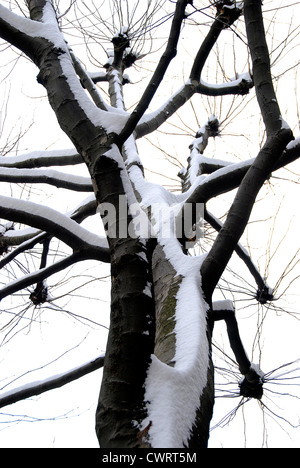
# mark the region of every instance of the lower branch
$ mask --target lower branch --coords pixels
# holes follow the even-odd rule
[[[264,375],[257,365],[254,365],[249,359],[243,345],[240,335],[234,309],[233,308],[227,309],[224,307],[228,306],[228,301],[221,301],[218,303],[214,303],[213,317],[215,321],[225,320],[226,323],[228,336],[233,353],[239,366],[239,369],[244,378],[240,383],[240,395],[249,398],[261,399],[263,395],[263,389]]]
[[[4,407],[35,396],[40,395],[48,391],[59,388],[78,379],[103,367],[104,365],[104,356],[100,356],[100,357],[84,365],[63,374],[52,377],[40,382],[27,385],[17,389],[7,392],[0,396],[0,408]]]
[[[81,252],[75,252],[70,256],[46,268],[44,268],[36,272],[29,274],[22,278],[14,281],[9,284],[1,289],[0,290],[0,301],[9,296],[21,290],[31,286],[35,284],[40,283],[49,277],[80,261],[87,260],[92,258],[90,255],[85,257],[85,255]]]

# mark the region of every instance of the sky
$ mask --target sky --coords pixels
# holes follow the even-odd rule
[[[22,323],[28,321],[31,325],[17,334],[12,333],[10,342],[1,347],[0,361],[4,376],[0,386],[3,390],[48,377],[95,358],[104,352],[109,322],[109,295],[108,268],[86,263],[83,270],[76,267],[70,271],[60,287],[53,287],[51,293],[57,297],[71,290],[69,297],[55,301],[58,307],[27,313]],[[74,383],[34,399],[0,410],[0,447],[98,447],[94,431],[94,417],[101,380],[100,370]],[[243,113],[243,102],[236,109],[229,98],[214,101],[198,98],[194,99],[194,110],[188,106],[183,119],[174,119],[173,126],[166,126],[151,142],[140,144],[141,154],[145,155],[146,174],[150,180],[174,186],[178,168],[168,163],[157,147],[163,147],[168,154],[175,155],[180,164],[184,164],[189,153],[188,147],[194,134],[207,119],[207,113],[214,113],[224,121],[222,138],[211,143],[205,155],[236,161],[254,156],[263,137],[255,101],[250,112]],[[252,252],[260,267],[268,276],[270,287],[276,284],[298,248],[299,219],[294,212],[294,202],[298,197],[298,176],[282,170],[279,179],[272,179],[262,192],[253,214],[252,221],[243,240],[247,244],[249,239]],[[1,70],[0,87],[2,103],[2,142],[8,135],[12,140],[19,132],[31,127],[15,149],[20,154],[30,150],[70,148],[70,143],[58,130],[58,126],[45,98],[43,89],[35,81],[36,71],[30,63],[21,59],[16,63],[11,61],[17,56],[6,53],[7,66]],[[281,300],[277,309],[260,307],[245,300],[249,294],[248,274],[236,259],[232,265],[237,268],[244,281],[235,277],[236,271],[228,275],[228,281],[238,281],[238,307],[240,331],[247,350],[254,360],[261,360],[261,366],[266,373],[299,357],[298,341],[299,331],[298,321],[286,311],[298,312],[298,281],[293,282],[288,295]],[[237,415],[230,424],[212,430],[210,447],[251,447],[270,446],[299,447],[299,429],[293,429],[280,416],[299,425],[299,400],[293,397],[283,397],[282,393],[299,394],[297,387],[289,388],[269,383],[265,402],[265,413],[257,401],[251,401],[238,410]],[[54,194],[43,188],[15,187],[5,186],[2,194],[34,199],[51,207],[61,206],[63,200],[67,211],[82,200],[82,195],[73,195],[60,190]],[[299,87],[298,78],[292,70],[282,86],[278,83],[283,114],[298,136],[297,111],[294,96]],[[189,59],[180,70],[176,61],[170,68],[167,85],[163,86],[153,104],[153,110],[168,96],[170,87],[175,91],[182,85]],[[212,428],[239,405],[238,397],[217,400]],[[223,345],[232,358],[223,323],[216,326],[216,346]],[[154,53],[132,74],[137,83],[155,61]],[[282,281],[278,290],[279,296],[292,279],[300,274],[299,267],[293,262],[291,271]],[[223,215],[232,195],[210,203],[216,214]],[[286,8],[280,17],[285,32],[288,28],[291,8]],[[80,316],[86,311],[86,295],[90,298],[89,322],[82,323]],[[281,55],[281,38],[274,38],[274,60]],[[288,51],[297,45],[296,32],[289,32]],[[189,37],[184,31],[185,40],[179,54],[193,55],[187,48]],[[79,270],[84,276],[84,282],[89,283],[88,288],[77,289]],[[237,390],[237,371],[229,376],[230,389]],[[17,376],[34,369],[40,370],[28,373],[8,387],[3,387]],[[87,227],[97,232],[101,222],[94,219]],[[135,102],[136,94],[126,90],[126,97],[131,104]],[[291,51],[280,63],[281,69],[286,69]],[[229,77],[234,75],[234,63],[227,63]],[[215,348],[216,363],[222,368],[222,359]],[[299,5],[292,8],[296,19]],[[274,230],[274,214],[278,211],[277,222]],[[244,57],[244,67],[241,72],[247,71],[247,61]],[[299,173],[299,165],[292,167],[294,173]],[[5,304],[6,312],[12,306],[7,300]],[[171,175],[173,180],[169,183],[164,174]],[[8,97],[10,111],[5,112]],[[208,68],[208,75],[213,66],[212,60]],[[266,1],[266,8],[275,3]],[[14,64],[14,73],[7,74]],[[286,370],[298,368],[297,363]],[[76,51],[83,53],[78,43]],[[48,282],[54,286],[56,278]],[[23,108],[30,109],[24,115]],[[52,361],[51,365],[39,368]],[[286,182],[292,177],[293,183]],[[280,2],[288,6],[290,2]],[[224,385],[217,388],[223,390]]]

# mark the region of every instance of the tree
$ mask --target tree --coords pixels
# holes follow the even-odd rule
[[[96,418],[97,434],[101,448],[178,447],[201,448],[207,446],[214,403],[214,367],[212,357],[212,340],[215,321],[225,320],[232,349],[242,377],[239,388],[241,398],[261,400],[266,376],[248,357],[241,340],[233,302],[227,298],[215,301],[215,293],[221,288],[221,282],[235,252],[244,261],[256,284],[256,300],[263,306],[271,304],[277,297],[240,242],[250,220],[258,195],[273,174],[296,160],[300,153],[300,143],[282,116],[277,97],[261,4],[258,0],[204,2],[181,0],[169,3],[149,0],[141,14],[138,3],[111,1],[112,22],[107,25],[112,45],[98,72],[88,73],[66,39],[68,27],[84,38],[87,54],[84,60],[98,61],[95,46],[105,49],[106,2],[96,6],[93,2],[69,2],[68,6],[47,0],[27,0],[18,13],[0,4],[0,34],[3,40],[18,50],[38,67],[37,82],[45,88],[49,102],[60,126],[75,148],[71,151],[37,153],[1,158],[0,181],[15,184],[45,184],[77,192],[90,192],[92,197],[67,214],[27,200],[1,195],[0,217],[5,221],[1,237],[2,269],[7,269],[24,252],[41,255],[40,268],[2,286],[0,297],[2,301],[31,286],[29,299],[36,308],[52,302],[46,280],[55,274],[84,261],[110,264],[111,287],[110,326],[105,356],[54,381],[46,382],[38,392],[61,385],[104,365],[103,376]],[[139,145],[142,139],[158,131],[190,102],[197,119],[194,101],[199,96],[216,98],[232,97],[231,111],[244,105],[242,98],[250,94],[256,97],[264,132],[261,145],[253,158],[239,162],[203,157],[209,142],[222,134],[222,122],[212,114],[191,139],[187,167],[180,170],[181,192],[177,193],[147,181]],[[165,84],[167,73],[175,59],[185,31],[190,27],[199,26],[205,17],[207,21],[205,38],[193,53],[189,76],[185,78],[185,84],[153,112],[146,112]],[[160,24],[169,25],[169,35],[148,83],[131,111],[127,110],[124,97],[131,80],[125,72],[145,60],[148,54],[143,51],[148,36],[155,44],[155,30]],[[231,34],[243,50],[244,64],[250,67],[229,80],[221,62],[218,45],[225,34]],[[213,86],[203,80],[206,63],[215,52],[224,81]],[[208,210],[211,200],[227,193],[233,194],[223,222]],[[203,220],[217,232],[205,253],[194,250],[203,233]],[[89,231],[80,225],[95,213],[102,218],[106,235]],[[89,177],[61,173],[48,167],[85,165]],[[49,264],[51,248],[56,239],[72,251]],[[37,392],[36,388],[7,394],[1,405],[10,404]],[[289,44],[287,35],[275,49],[279,58],[288,51]],[[12,224],[30,226],[32,230],[12,229]],[[108,87],[108,103],[104,91],[105,83]],[[14,151],[7,142],[6,153]],[[243,62],[236,58],[235,67]]]

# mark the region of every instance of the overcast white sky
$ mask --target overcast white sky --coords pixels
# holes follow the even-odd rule
[[[20,374],[45,365],[70,350],[61,359],[37,372],[32,372],[16,382],[16,386],[42,379],[92,359],[104,352],[109,320],[109,283],[105,280],[94,281],[87,287],[73,292],[73,285],[78,285],[78,273],[83,271],[85,282],[108,275],[108,268],[93,263],[74,268],[67,276],[76,278],[74,283],[67,282],[50,292],[56,297],[72,289],[70,297],[55,301],[63,309],[79,315],[86,312],[86,296],[90,296],[88,317],[103,326],[96,326],[90,322],[83,325],[78,317],[56,310],[35,311],[32,325],[14,336],[12,340],[0,348],[1,388]],[[40,397],[2,409],[0,413],[0,447],[98,447],[94,431],[94,417],[101,379],[101,370],[61,389],[50,392]],[[279,173],[282,180],[273,179],[263,191],[255,208],[250,226],[244,238],[245,245],[249,241],[251,252],[262,272],[268,273],[268,283],[274,287],[299,247],[299,219],[295,203],[298,198],[299,163],[290,168],[294,174],[284,170]],[[0,68],[0,85],[3,131],[0,146],[4,145],[7,137],[13,138],[22,130],[30,128],[16,149],[20,154],[29,150],[70,148],[70,142],[60,131],[45,97],[43,88],[36,83],[36,69],[27,61],[19,59],[10,75],[15,55],[3,51],[6,66]],[[259,307],[254,301],[245,302],[250,288],[239,280],[231,275],[227,278],[238,283],[237,303],[240,331],[246,348],[253,361],[262,359],[261,366],[266,373],[282,365],[299,358],[299,321],[286,311],[298,312],[299,282],[295,281],[285,297],[276,303],[278,310]],[[210,447],[255,447],[266,446],[299,447],[299,429],[295,429],[274,414],[285,418],[296,425],[300,423],[300,411],[299,398],[281,395],[286,392],[299,396],[298,387],[269,386],[269,390],[280,394],[267,393],[263,402],[273,413],[267,410],[263,413],[257,401],[250,402],[238,411],[238,415],[229,425],[212,431]],[[233,122],[229,116],[224,124],[223,137],[210,144],[205,155],[236,161],[254,157],[261,141],[262,133],[256,105],[253,99],[253,106],[243,113],[242,106],[233,111]],[[208,100],[197,97],[194,101],[197,119],[188,104],[182,118],[173,121],[177,127],[165,126],[164,131],[170,135],[159,133],[152,141],[184,164],[189,154],[188,147],[194,134],[207,119],[210,113],[214,113],[222,120],[234,109],[230,98]],[[1,194],[31,199],[55,208],[64,206],[66,211],[77,205],[85,196],[59,190],[54,193],[45,188],[29,190],[2,184]],[[178,169],[166,161],[161,152],[147,142],[139,144],[149,179],[174,186]],[[181,86],[189,70],[189,35],[185,30],[183,44],[178,57],[170,69],[167,83],[159,92],[153,104],[153,109]],[[299,86],[298,76],[292,70],[278,90],[283,115],[299,136],[299,127],[295,96]],[[294,13],[293,25],[297,27],[300,10],[298,2],[292,7],[286,8],[279,14],[283,35],[279,39],[277,30],[273,45],[279,56],[281,40],[289,29],[291,42],[287,41],[288,48],[292,50],[299,42],[289,21]],[[137,85],[126,90],[125,95],[131,105],[136,101],[137,91],[144,85],[138,81],[155,62],[155,54],[143,62],[144,69],[137,69],[132,75]],[[239,398],[217,399],[213,426],[238,405]],[[225,324],[216,324],[216,341],[232,357],[225,331]],[[225,214],[230,196],[212,202],[210,207],[218,215]],[[300,274],[299,266],[293,264],[293,269],[283,280],[278,290],[279,296],[291,281]],[[231,264],[245,280],[250,278],[239,260]],[[290,51],[278,65],[277,71],[286,69],[291,57]],[[6,314],[12,305],[7,299],[1,306],[2,318],[6,320]],[[279,5],[288,6],[291,1],[265,2],[265,8]],[[234,65],[231,60],[226,71],[230,77],[234,75]],[[96,233],[100,227],[100,218],[96,225],[86,224]],[[247,71],[247,56],[238,61],[244,64],[243,72]],[[32,320],[32,308],[21,323]],[[78,45],[74,49],[83,58],[83,49]],[[273,234],[273,219],[279,209],[276,226]],[[239,40],[235,37],[235,46],[240,50]],[[214,60],[210,60],[209,70],[213,69]],[[165,174],[175,179],[168,183]],[[55,286],[55,277],[47,283]],[[262,334],[257,336],[257,326]],[[182,137],[174,135],[186,132]],[[234,382],[236,375],[228,379]],[[216,362],[220,365],[216,351]],[[285,234],[285,240],[278,246]],[[99,47],[99,55],[104,53]],[[283,180],[292,178],[294,182]]]

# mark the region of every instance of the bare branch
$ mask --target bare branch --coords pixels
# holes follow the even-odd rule
[[[38,283],[40,283],[51,276],[62,271],[71,266],[79,262],[93,259],[97,259],[95,252],[89,251],[91,252],[75,252],[70,256],[50,266],[29,274],[8,284],[8,285],[0,289],[0,301],[9,296]]]
[[[137,125],[149,106],[158,88],[162,81],[171,62],[177,53],[177,46],[179,39],[181,30],[181,26],[185,17],[186,6],[189,2],[186,0],[177,0],[175,12],[167,45],[166,49],[160,60],[151,80],[144,93],[139,103],[127,122],[118,139],[118,144],[120,148],[133,132]]]
[[[250,256],[243,246],[239,243],[236,247],[235,250],[237,254],[244,262],[248,268],[250,272],[254,278],[259,289],[261,291],[265,290],[268,286],[266,282],[253,262]],[[206,210],[205,211],[205,219],[218,233],[222,229],[223,223],[218,219]]]

